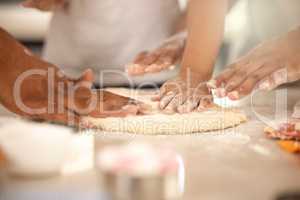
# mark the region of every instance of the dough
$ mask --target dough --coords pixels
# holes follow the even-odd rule
[[[95,128],[105,131],[112,132],[124,132],[138,134],[163,135],[187,134],[211,131],[220,130],[236,126],[246,121],[247,119],[245,115],[236,109],[230,109],[218,107],[202,112],[196,112],[184,114],[166,114],[158,112],[156,108],[156,104],[150,100],[153,93],[148,91],[140,90],[141,91],[122,89],[110,89],[109,91],[125,96],[129,96],[152,106],[153,112],[149,113],[149,115],[139,116],[131,116],[124,118],[97,118],[85,117],[82,121],[82,127]]]

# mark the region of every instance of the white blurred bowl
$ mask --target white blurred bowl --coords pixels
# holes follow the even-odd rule
[[[0,137],[0,146],[7,160],[7,168],[9,172],[15,175],[26,176],[47,176],[57,174],[59,174],[65,161],[66,155],[69,149],[72,133],[71,129],[63,127],[47,124],[42,124],[17,120],[11,120],[5,125],[1,126]]]

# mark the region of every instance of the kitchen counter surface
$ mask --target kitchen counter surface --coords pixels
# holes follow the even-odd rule
[[[264,124],[258,119],[257,114],[254,114],[253,109],[266,117],[270,117],[275,108],[275,96],[262,94],[259,98],[255,98],[260,105],[250,106],[249,103],[244,103],[243,107],[246,111],[249,117],[249,122],[228,130],[210,133],[179,136],[151,136],[115,135],[113,136],[102,133],[96,133],[96,149],[100,149],[104,145],[108,143],[125,142],[136,140],[146,141],[150,143],[168,145],[176,150],[182,157],[184,161],[185,171],[185,191],[182,199],[187,200],[197,200],[201,199],[208,200],[251,200],[255,199],[260,200],[272,200],[282,193],[300,190],[300,157],[295,155],[289,154],[281,150],[274,141],[266,138],[263,133]],[[106,199],[99,183],[96,170],[91,170],[69,176],[59,177],[40,180],[31,180],[12,178],[2,173],[0,180],[0,200],[16,200],[47,199],[51,200],[66,199],[74,200],[76,199],[95,200]],[[299,88],[292,88],[288,93],[288,100],[289,104],[293,104],[298,97],[296,95]],[[276,102],[285,102],[280,99]]]

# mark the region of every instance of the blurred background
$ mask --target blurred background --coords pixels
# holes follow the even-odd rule
[[[51,17],[51,13],[40,12],[36,10],[23,8],[20,4],[21,4],[22,0],[0,0],[0,26],[12,34],[23,43],[34,51],[35,53],[40,54],[45,36],[46,34]]]
[[[219,61],[224,65],[228,64],[260,42],[283,33],[298,25],[300,21],[300,0],[239,0],[231,11],[227,18],[226,25],[226,31],[225,35],[224,46],[221,52]],[[20,4],[23,0],[0,0],[0,26],[7,30],[36,53],[40,54],[51,18],[51,13],[42,12],[32,9],[24,9]],[[184,8],[186,0],[178,0]]]

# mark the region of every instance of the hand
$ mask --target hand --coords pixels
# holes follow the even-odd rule
[[[289,33],[283,37],[266,42],[260,45],[254,49],[248,54],[237,62],[233,64],[225,71],[215,78],[216,87],[221,87],[225,88],[226,92],[221,92],[222,96],[226,95],[233,100],[236,100],[244,96],[248,95],[256,88],[264,90],[271,90],[282,84],[292,82],[300,79],[300,29],[298,29]]]
[[[160,101],[159,105],[160,109],[161,109],[168,113],[172,113],[177,112],[182,113],[186,113],[194,111],[202,111],[206,109],[211,107],[213,100],[205,83],[199,83],[197,84],[195,80],[195,82],[189,83],[182,78],[178,77],[176,79],[168,81],[161,87],[159,95],[153,98],[153,100]]]
[[[82,116],[90,116],[99,118],[110,117],[124,117],[128,115],[136,115],[139,110],[138,104],[134,100],[104,91],[94,90],[91,89],[93,78],[91,70],[87,70],[80,79],[70,79],[66,77],[61,77],[55,76],[55,80],[54,85],[49,85],[49,80],[47,76],[42,76],[30,77],[22,82],[21,89],[21,97],[22,105],[25,105],[28,111],[24,109],[17,104],[9,104],[13,107],[8,107],[8,109],[14,111],[18,114],[34,120],[43,120],[56,122],[65,124],[69,124],[73,119],[76,126],[79,123]],[[49,93],[53,93],[53,99],[49,98]],[[39,109],[45,109],[45,111],[37,112],[34,112]]]
[[[66,0],[27,0],[21,4],[25,7],[31,8],[35,8],[44,11],[50,11],[60,7],[63,7],[67,5]]]
[[[126,69],[129,75],[134,76],[140,76],[149,73],[156,73],[168,69],[174,68],[177,63],[181,60],[183,53],[185,44],[186,34],[182,33],[173,37],[164,43],[158,48],[150,52],[146,51],[139,54],[135,59],[132,64],[126,65]]]
[[[0,102],[9,110],[15,113],[30,119],[52,121],[67,124],[71,122],[78,124],[82,116],[90,115],[94,117],[105,117],[118,116],[122,117],[131,114],[133,115],[138,113],[138,107],[137,103],[127,98],[116,95],[103,91],[96,91],[92,90],[93,72],[90,70],[85,71],[80,79],[72,79],[66,76],[55,66],[49,63],[43,61],[39,58],[35,56],[27,49],[18,42],[4,30],[0,29]]]

